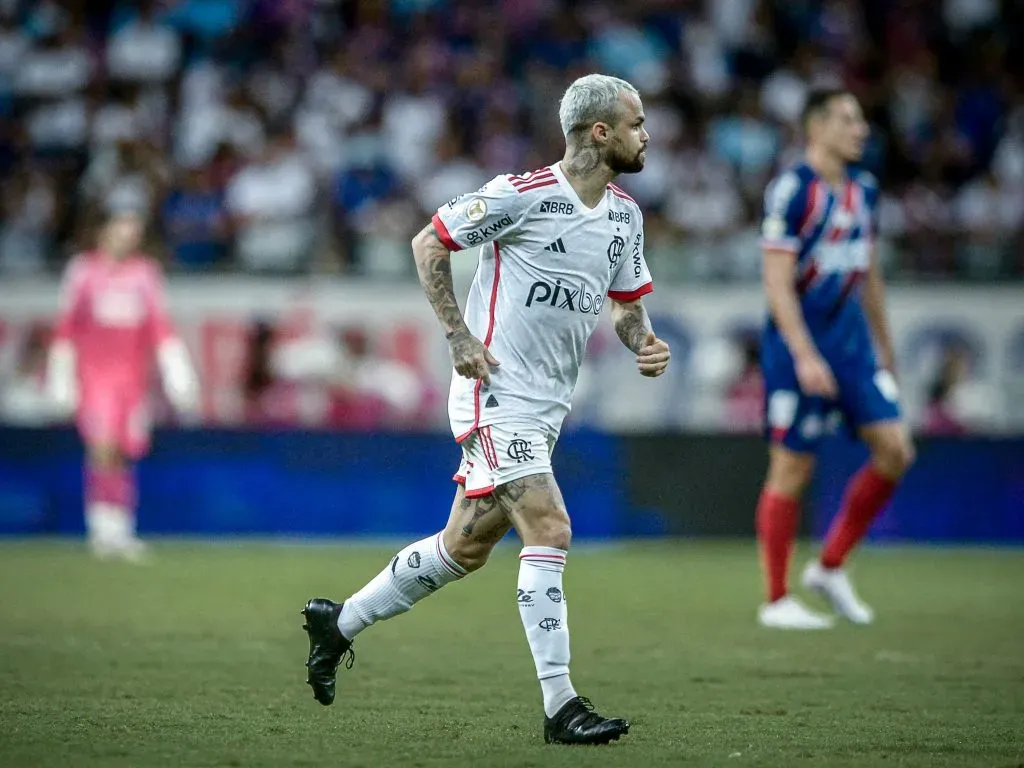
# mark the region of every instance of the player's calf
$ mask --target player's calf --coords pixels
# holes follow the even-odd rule
[[[465,576],[467,571],[450,556],[439,533],[408,546],[395,555],[378,575],[341,605],[323,598],[313,598],[302,611],[307,620],[303,627],[309,636],[309,646],[307,683],[313,688],[314,696],[321,704],[328,705],[334,701],[337,668],[351,650],[352,641],[361,632],[373,624],[407,612],[413,605],[449,583]]]
[[[872,458],[851,480],[847,486],[839,513],[834,520],[826,536],[820,562],[825,570],[834,570],[840,568],[854,548],[865,538],[872,524],[891,499],[903,474],[913,461],[913,448],[902,424],[893,421],[870,425],[861,429],[861,435],[871,448]]]
[[[545,717],[544,738],[547,743],[583,744],[605,744],[629,732],[629,722],[619,718],[607,718],[595,713],[589,702],[576,693],[569,676],[570,648],[567,604],[563,584],[563,575],[571,537],[571,527],[562,497],[552,474],[544,472],[511,480],[496,489],[495,494],[506,509],[525,545],[521,551],[516,600],[541,687]]]
[[[135,534],[135,480],[132,468],[114,448],[106,445],[91,445],[89,449],[89,458],[86,470],[85,487],[85,517],[87,536],[91,550],[100,558],[119,557],[135,562],[141,561],[145,549]]]

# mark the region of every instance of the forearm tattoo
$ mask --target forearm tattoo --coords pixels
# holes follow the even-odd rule
[[[425,245],[415,251],[415,259],[419,280],[449,340],[460,332],[469,333],[454,293],[449,252],[436,236],[432,226],[427,226],[430,236]]]
[[[627,304],[620,305],[614,326],[617,334],[624,345],[634,353],[639,353],[650,329],[650,325],[645,308],[641,302],[637,301]]]

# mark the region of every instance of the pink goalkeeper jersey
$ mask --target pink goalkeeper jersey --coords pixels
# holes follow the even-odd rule
[[[175,333],[166,309],[162,275],[156,263],[144,255],[133,255],[118,263],[98,250],[81,254],[72,259],[66,270],[55,339],[70,341],[76,350],[78,380],[83,390],[96,386],[116,385],[140,396],[147,392],[156,347]]]

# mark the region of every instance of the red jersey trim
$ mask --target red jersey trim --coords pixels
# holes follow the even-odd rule
[[[492,241],[495,259],[494,276],[490,298],[488,327],[484,342],[484,346],[489,348],[493,338],[495,324],[496,306],[500,275],[501,262],[500,255],[500,249],[497,241]],[[478,428],[480,416],[480,392],[482,385],[482,380],[478,379],[474,387],[474,423],[466,432],[455,438],[457,443],[461,443]]]
[[[761,248],[767,252],[779,252],[794,255],[799,252],[799,240],[795,238],[789,238],[781,240],[768,240],[762,241]]]
[[[649,282],[632,291],[613,291],[609,290],[607,294],[610,299],[621,302],[626,302],[635,301],[643,296],[653,292],[653,283]]]
[[[439,239],[450,251],[458,251],[462,250],[462,246],[457,243],[451,236],[445,225],[436,212],[431,220]]]
[[[818,275],[818,264],[812,261],[804,272],[800,277],[797,283],[796,287],[798,294],[803,295],[810,287]]]
[[[612,184],[608,184],[608,189],[610,190],[618,197],[638,205],[634,199],[623,190],[616,185]]]
[[[536,182],[528,185],[515,188],[518,193],[522,193],[531,190],[550,186],[558,184],[557,179],[552,178]]]
[[[827,195],[822,193],[821,185],[817,179],[812,179],[809,186],[807,201],[798,230],[800,238],[806,237],[817,226],[822,215],[819,209],[827,206]]]
[[[558,183],[556,176],[550,167],[545,167],[519,175],[511,174],[506,177],[512,187],[520,194],[527,191],[553,185]]]
[[[499,468],[499,461],[496,453],[491,435],[491,430],[490,426],[480,428],[480,436],[486,459],[489,465],[490,469],[495,470]]]

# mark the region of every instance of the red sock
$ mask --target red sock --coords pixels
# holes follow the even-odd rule
[[[897,482],[882,475],[869,463],[858,472],[847,486],[839,515],[834,520],[827,535],[821,557],[821,564],[827,568],[839,567],[856,544],[865,536],[874,520],[888,502],[897,486]]]
[[[86,503],[103,503],[118,507],[130,512],[134,511],[136,494],[134,474],[130,467],[106,467],[100,468],[89,466],[86,471]]]
[[[788,563],[796,535],[799,518],[799,505],[796,499],[766,489],[761,493],[756,512],[756,527],[765,579],[768,600],[773,602],[787,594],[787,585]]]

